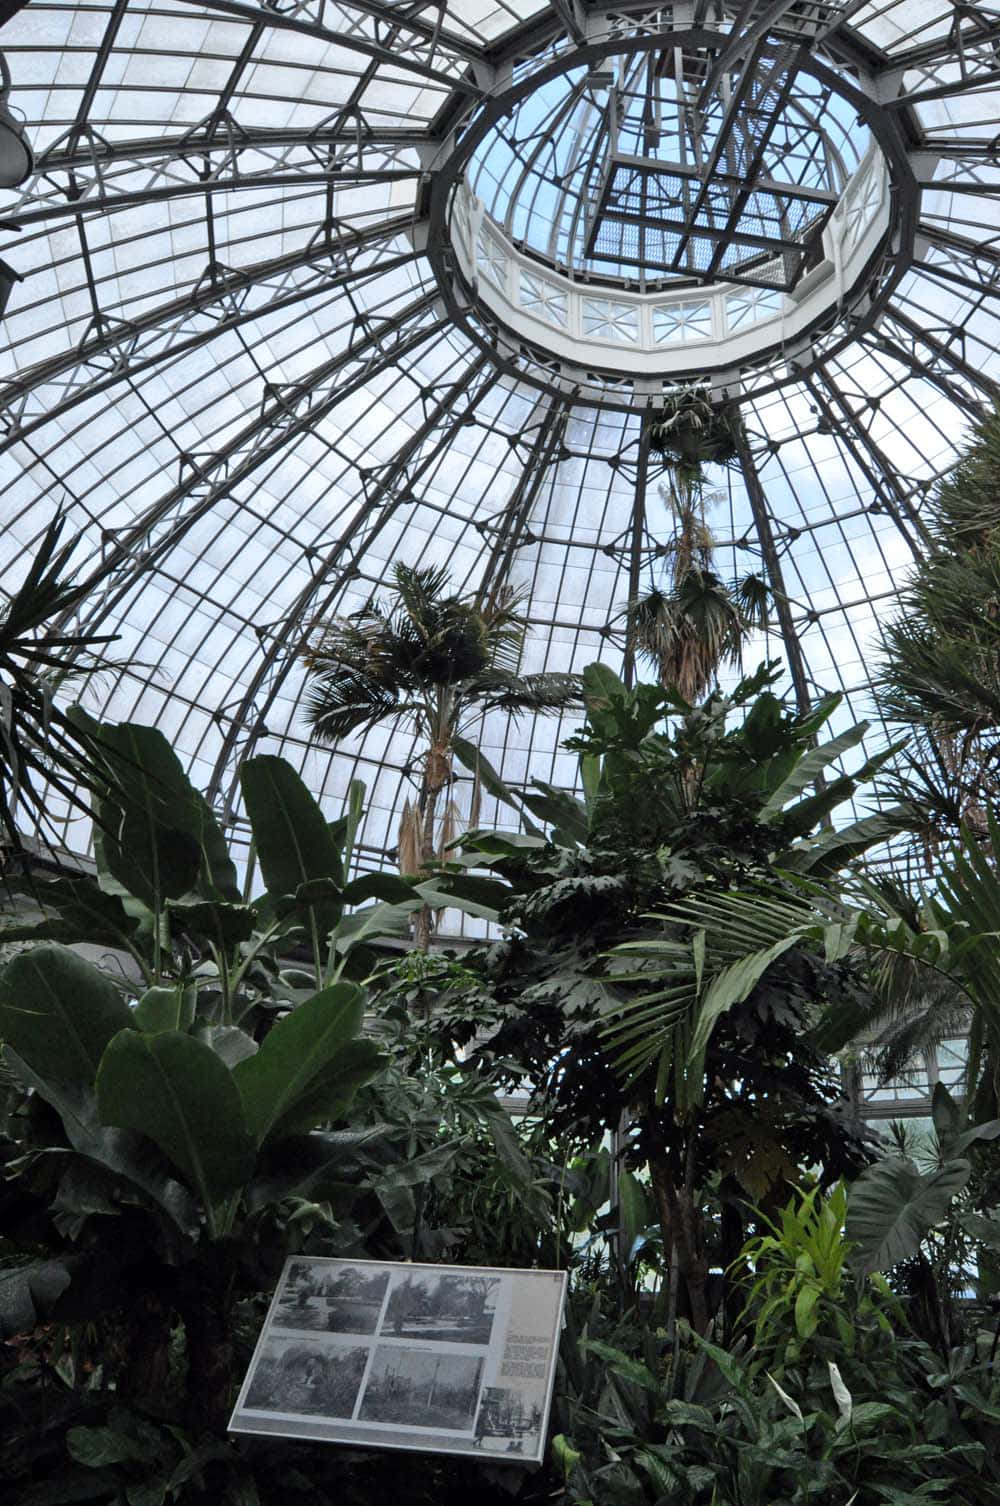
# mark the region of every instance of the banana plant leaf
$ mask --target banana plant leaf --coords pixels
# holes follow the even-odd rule
[[[268,1033],[256,1054],[235,1066],[233,1077],[242,1099],[246,1123],[258,1146],[284,1134],[302,1131],[323,1120],[339,1117],[357,1088],[377,1074],[384,1060],[372,1041],[357,1041],[362,1022],[363,994],[353,984],[339,983],[323,990],[288,1014]]]
[[[0,974],[0,1035],[43,1079],[92,1085],[105,1047],[116,1034],[133,1026],[133,1016],[116,985],[90,964],[64,947],[44,944],[14,958]]]
[[[257,1148],[245,1122],[241,1098],[234,1077],[211,1048],[187,1034],[169,1031],[151,1035],[130,1030],[120,1032],[106,1048],[97,1077],[98,1108],[102,1123],[138,1131],[153,1140],[199,1195],[208,1215],[217,1204],[248,1181],[254,1169]]]

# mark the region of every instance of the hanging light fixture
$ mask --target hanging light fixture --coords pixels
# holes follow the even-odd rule
[[[9,105],[9,98],[11,90],[11,77],[4,55],[0,51],[0,188],[14,188],[21,184],[32,170],[34,163],[33,155],[27,140],[24,124],[12,112]]]

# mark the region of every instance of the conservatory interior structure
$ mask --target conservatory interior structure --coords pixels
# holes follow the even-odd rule
[[[134,1506],[554,1498],[591,1506],[1000,1502],[1000,1386],[994,1367],[1000,1282],[1000,771],[1000,5],[967,0],[0,0],[0,1143],[2,1467],[19,1506],[89,1500]],[[422,1444],[418,1419],[369,1453],[280,1436],[227,1438],[226,1423],[286,1257],[569,1270],[561,1359],[543,1396],[528,1363],[505,1367],[460,1416],[437,1359],[421,1419],[444,1427],[453,1456]],[[303,1316],[274,1352],[274,1416],[360,1416],[344,1336],[336,1384]],[[418,1408],[419,1370],[384,1381],[383,1405]],[[300,1273],[296,1313],[341,1311]]]

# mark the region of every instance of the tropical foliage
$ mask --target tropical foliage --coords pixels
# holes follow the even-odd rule
[[[159,732],[59,712],[66,742],[52,741],[49,700],[5,701],[30,748],[34,799],[53,770],[94,813],[94,872],[10,873],[0,915],[0,1329],[0,1471],[13,1506],[271,1506],[398,1506],[562,1499],[584,1506],[983,1506],[1000,1495],[1000,1405],[994,1299],[1000,1292],[1000,886],[995,863],[1000,827],[987,802],[936,849],[933,883],[914,895],[861,864],[913,817],[912,804],[853,821],[842,810],[899,756],[864,754],[865,724],[830,733],[837,697],[796,716],[776,694],[773,664],[695,705],[724,651],[704,633],[706,679],[630,688],[596,664],[582,678],[519,675],[525,627],[517,600],[471,601],[449,593],[445,574],[396,568],[394,599],[326,629],[327,666],[312,665],[331,737],[399,715],[426,741],[413,849],[400,874],[356,872],[365,791],[356,783],[333,823],[283,759],[252,757],[240,769],[250,868]],[[229,1442],[224,1426],[284,1257],[298,1253],[571,1269],[571,1299],[556,1391],[551,1464],[538,1476],[445,1457],[407,1462],[272,1439]],[[959,1091],[936,1085],[928,1131],[897,1127],[879,1139],[860,1120],[831,1056],[880,1031],[897,1057],[949,1021],[970,1027],[969,1069]],[[579,755],[579,796],[540,780],[521,790],[503,783],[470,733],[488,709],[554,709],[584,695],[585,720],[567,746]],[[659,437],[677,473],[726,456],[722,418],[696,394]],[[438,809],[456,758],[513,819],[501,831],[475,826],[453,842]],[[457,955],[407,945],[447,905],[491,925],[481,944]],[[27,586],[63,611],[58,535]],[[529,1109],[515,1124],[501,1098],[514,1090]]]
[[[650,448],[663,457],[665,478],[659,491],[674,520],[674,532],[664,547],[668,561],[666,575],[629,603],[626,626],[632,647],[655,668],[664,687],[673,687],[691,704],[708,692],[721,666],[741,664],[744,641],[755,628],[766,628],[769,614],[769,590],[762,576],[751,574],[728,586],[712,567],[715,545],[706,517],[709,502],[706,465],[727,463],[737,456],[736,435],[739,415],[727,407],[714,407],[704,389],[683,390],[649,420]]]
[[[748,1203],[772,1205],[807,1166],[820,1165],[828,1178],[859,1169],[865,1158],[861,1134],[811,1033],[823,1007],[857,1010],[868,1004],[865,980],[847,955],[828,962],[810,946],[790,943],[750,964],[711,994],[676,921],[651,927],[648,914],[744,885],[773,886],[784,868],[833,873],[887,830],[877,819],[823,831],[819,825],[879,764],[865,758],[851,775],[835,775],[817,794],[810,784],[862,741],[863,725],[815,747],[815,739],[837,706],[832,698],[806,718],[788,714],[770,689],[773,671],[761,670],[727,698],[715,695],[693,713],[670,692],[645,685],[630,692],[607,670],[594,665],[586,671],[587,722],[570,744],[581,754],[582,801],[541,783],[517,794],[484,769],[490,790],[523,811],[526,833],[478,832],[462,837],[462,857],[497,876],[492,897],[509,934],[462,959],[478,980],[464,1012],[460,989],[442,1001],[440,1019],[449,1032],[475,1041],[475,1059],[491,1069],[508,1062],[535,1084],[535,1102],[563,1141],[589,1148],[627,1119],[627,1164],[649,1178],[650,1222],[658,1222],[665,1263],[675,1265],[666,1319],[679,1309],[702,1330],[728,1300],[723,1270],[735,1259],[746,1235]],[[659,987],[664,955],[673,964],[683,952],[685,977]]]
[[[108,666],[102,653],[112,636],[74,633],[62,625],[80,600],[81,590],[65,578],[74,542],[60,544],[65,523],[57,516],[46,530],[17,590],[0,611],[0,859],[5,847],[19,849],[26,826],[45,838],[52,830],[45,813],[46,791],[55,791],[71,807],[85,812],[89,803],[88,793],[96,776],[95,753],[88,731],[73,722],[54,698],[67,679],[77,681]]]
[[[391,717],[408,723],[425,746],[420,756],[421,776],[417,799],[404,818],[400,839],[401,871],[412,873],[441,853],[455,831],[455,814],[447,810],[440,832],[436,824],[440,797],[452,779],[454,739],[466,733],[490,711],[502,710],[514,715],[557,713],[581,701],[578,678],[562,673],[522,673],[521,666],[528,626],[523,613],[523,598],[505,586],[487,597],[461,597],[450,590],[446,569],[396,564],[392,570],[393,591],[385,603],[374,599],[350,617],[319,625],[304,657],[311,676],[306,717],[318,738],[334,742]]]
[[[913,730],[909,756],[899,767],[898,788],[912,806],[912,826],[925,851],[944,838],[954,837],[962,824],[983,837],[987,812],[996,809],[999,792],[996,769],[1000,715],[1000,412],[994,410],[976,425],[958,465],[938,484],[929,513],[933,549],[913,570],[901,592],[899,610],[883,631],[881,660],[874,680],[877,698],[886,717]]]

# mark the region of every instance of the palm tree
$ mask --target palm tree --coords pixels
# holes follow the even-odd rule
[[[70,808],[90,814],[90,792],[114,782],[115,774],[90,731],[55,704],[55,693],[67,682],[112,666],[96,651],[115,635],[89,635],[47,630],[46,623],[62,618],[81,599],[81,590],[64,577],[76,540],[59,547],[65,520],[58,515],[46,530],[21,585],[0,612],[0,857],[4,847],[17,853],[22,847],[21,827],[25,822],[39,834],[54,835],[55,827],[47,813],[47,791],[56,791]]]
[[[887,720],[908,726],[912,733],[908,759],[897,767],[894,794],[910,803],[918,836],[927,861],[942,837],[953,837],[963,824],[985,839],[986,815],[1000,797],[1000,412],[996,410],[976,426],[963,457],[936,490],[930,520],[934,551],[916,566],[901,593],[901,610],[882,631],[883,658],[873,682],[878,704]]]
[[[318,626],[303,656],[312,678],[305,715],[319,739],[332,743],[390,718],[408,725],[425,741],[416,803],[405,805],[400,834],[400,868],[410,872],[442,855],[453,831],[453,811],[447,807],[439,827],[437,805],[452,777],[455,742],[489,711],[502,709],[512,714],[552,714],[582,703],[582,683],[576,675],[559,673],[521,674],[520,667],[527,630],[522,596],[506,587],[486,597],[463,597],[450,592],[448,571],[439,567],[412,567],[398,562],[392,569],[392,590],[385,603],[372,599],[358,613]],[[429,923],[424,916],[422,942],[429,938]]]
[[[660,491],[675,520],[675,531],[667,546],[670,560],[668,579],[630,602],[627,614],[628,631],[635,649],[654,664],[664,687],[674,687],[689,704],[701,699],[724,663],[740,665],[743,642],[753,628],[767,626],[769,589],[761,576],[750,575],[730,587],[712,569],[714,541],[706,520],[705,464],[724,464],[736,456],[735,426],[740,421],[733,409],[713,407],[703,389],[683,390],[649,422],[650,446],[665,458],[666,480]]]

